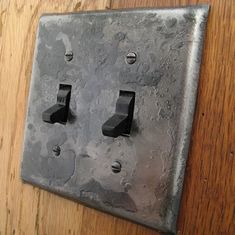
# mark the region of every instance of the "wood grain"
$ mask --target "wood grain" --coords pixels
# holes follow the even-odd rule
[[[207,2],[211,4],[211,9],[206,36],[196,112],[188,164],[178,226],[179,234],[192,235],[209,234],[230,235],[235,234],[235,114],[235,80],[234,76],[235,68],[235,0],[229,0],[198,0],[97,0],[93,1],[85,0],[79,1],[49,0],[45,1],[33,0],[1,0],[0,5],[0,158],[0,235],[7,234],[56,234],[105,235],[109,234],[126,235],[153,235],[159,234],[152,230],[132,223],[82,206],[78,204],[21,182],[19,175],[25,114],[31,73],[32,59],[34,47],[35,33],[39,17],[42,13],[102,9],[142,7],[161,7],[203,3]]]

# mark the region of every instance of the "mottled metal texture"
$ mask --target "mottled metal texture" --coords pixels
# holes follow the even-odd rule
[[[175,232],[189,143],[194,111],[204,33],[209,7],[204,5],[181,8],[163,9],[144,9],[113,11],[89,12],[58,15],[45,15],[41,17],[37,37],[27,117],[21,175],[23,180],[49,190],[74,199],[96,208],[166,232]],[[134,91],[136,95],[135,101],[134,118],[130,137],[111,138],[102,135],[101,126],[115,111],[115,105],[120,90]],[[56,97],[60,83],[71,84],[72,88],[70,107],[72,111],[67,125],[46,123],[42,121],[42,112],[56,103]],[[129,65],[125,60],[128,52],[135,52],[137,56],[136,63]],[[116,174],[112,172],[111,165],[116,160],[122,164],[121,172]],[[53,153],[53,148],[58,145],[61,149],[59,157]],[[65,54],[72,54],[71,58],[67,59]]]

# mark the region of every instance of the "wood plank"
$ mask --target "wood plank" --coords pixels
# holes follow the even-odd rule
[[[235,81],[233,77],[235,53],[235,0],[199,0],[99,0],[91,1],[87,0],[77,1],[50,0],[46,1],[32,0],[2,0],[0,5],[0,142],[0,234],[79,234],[84,235],[101,234],[132,235],[136,234],[151,235],[158,233],[150,229],[82,206],[76,203],[21,182],[19,175],[25,115],[31,72],[35,35],[38,19],[42,13],[116,8],[151,7],[173,6],[208,2],[212,5],[209,19],[205,44],[194,127],[179,221],[179,234],[207,234],[235,234],[235,130],[234,126],[235,116]]]

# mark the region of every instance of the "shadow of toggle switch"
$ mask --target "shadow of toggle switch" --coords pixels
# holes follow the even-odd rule
[[[71,93],[72,86],[71,85],[63,84],[59,84],[59,90],[57,96],[57,103],[42,113],[42,118],[44,122],[47,122],[52,124],[57,123],[66,124],[68,117],[69,112],[69,108]]]
[[[134,110],[135,96],[135,92],[129,91],[120,90],[119,95],[119,97],[116,103],[116,109],[115,114],[111,117],[103,124],[102,128],[102,132],[104,136],[114,137],[115,138],[121,135],[129,135],[130,133],[133,117]]]

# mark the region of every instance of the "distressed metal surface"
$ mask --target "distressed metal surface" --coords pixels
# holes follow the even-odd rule
[[[209,7],[204,5],[183,8],[163,9],[151,9],[95,12],[58,15],[46,15],[41,17],[38,30],[25,132],[25,138],[21,173],[22,179],[54,192],[67,196],[94,207],[166,232],[175,232],[185,166],[188,150],[195,103],[204,31]],[[111,138],[102,136],[101,125],[115,112],[115,105],[120,90],[134,90],[136,95],[135,101],[134,120],[130,137]],[[60,83],[71,84],[72,88],[70,107],[72,112],[66,125],[46,123],[42,121],[42,113],[56,102],[58,87]],[[114,174],[110,168],[115,159],[122,163],[121,173]],[[130,52],[135,52],[138,58],[134,64],[126,64],[125,57]],[[61,152],[58,157],[52,152],[56,145],[60,146]],[[72,54],[68,60],[64,54]]]

